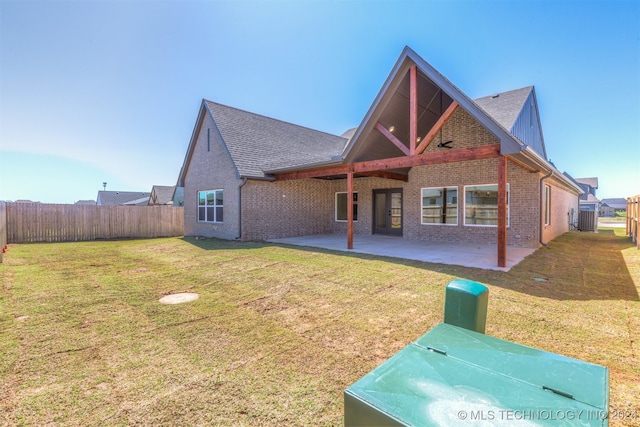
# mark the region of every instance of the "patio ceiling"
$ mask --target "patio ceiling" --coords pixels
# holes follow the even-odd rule
[[[390,91],[390,95],[384,100],[378,113],[373,118],[372,122],[378,123],[399,140],[403,146],[409,149],[410,131],[410,73],[407,69],[396,90]],[[442,90],[428,77],[418,70],[417,75],[417,145],[423,139],[454,100]],[[395,145],[379,130],[373,126],[361,137],[361,141],[356,150],[350,154],[349,162],[357,162],[405,156],[402,150]],[[395,171],[406,173],[407,169]],[[436,139],[436,143],[441,141]]]

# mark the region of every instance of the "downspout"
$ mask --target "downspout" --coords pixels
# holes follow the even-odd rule
[[[242,188],[246,183],[247,181],[247,177],[243,177],[242,182],[239,184],[238,189],[238,235],[235,240],[241,239],[242,235]]]
[[[543,247],[547,247],[547,243],[543,241],[544,217],[544,181],[553,175],[553,169],[547,175],[543,176],[540,180],[540,201],[539,232],[539,242]]]

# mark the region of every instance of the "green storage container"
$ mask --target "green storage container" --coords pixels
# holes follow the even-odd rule
[[[488,302],[488,288],[480,283],[462,279],[457,279],[450,282],[446,288],[444,315],[444,322],[450,324],[472,330],[481,333],[485,332]]]
[[[608,368],[513,343],[457,326],[442,323],[405,348],[345,390],[344,395],[344,421],[346,426],[400,425],[404,426],[511,425],[536,425],[599,426],[608,425],[609,381]]]
[[[486,286],[468,280],[458,279],[450,282],[446,289],[444,321],[344,391],[344,420],[346,426],[394,426],[523,425],[528,426],[541,425],[596,426],[608,425],[609,378],[608,368],[484,335],[488,301],[488,290]]]

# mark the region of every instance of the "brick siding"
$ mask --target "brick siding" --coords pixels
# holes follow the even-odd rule
[[[358,220],[354,224],[354,234],[359,235],[372,235],[374,189],[403,188],[403,238],[412,239],[457,242],[497,243],[497,226],[464,226],[464,185],[497,184],[497,159],[488,159],[465,162],[416,167],[411,169],[408,182],[368,177],[354,179],[354,191],[358,193]],[[242,204],[241,238],[245,241],[318,234],[346,234],[347,222],[335,220],[335,193],[346,191],[346,180],[305,179],[279,182],[248,180],[241,190]],[[239,186],[243,181],[236,178],[236,170],[209,117],[207,117],[202,126],[185,180],[185,234],[233,239],[238,237],[240,230],[238,204]],[[510,193],[509,205],[510,219],[507,235],[507,244],[513,246],[534,248],[538,246],[540,217],[540,173],[532,173],[508,161],[507,177]],[[421,189],[427,187],[440,187],[456,186],[458,190],[458,225],[421,224]],[[497,139],[462,109],[458,109],[443,129],[443,141],[452,140],[454,149],[499,143]],[[577,196],[571,194],[552,178],[545,181],[552,186],[552,224],[543,230],[543,238],[547,241],[568,230],[567,212],[573,207],[577,213]],[[197,211],[197,191],[224,188],[224,224],[197,223],[196,219]],[[426,153],[444,150],[437,147],[439,135],[427,149]],[[211,152],[207,151],[207,128],[210,128]]]

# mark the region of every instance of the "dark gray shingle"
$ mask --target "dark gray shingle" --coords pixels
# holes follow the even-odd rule
[[[524,104],[532,90],[532,86],[522,88],[476,99],[473,101],[479,106],[507,130],[510,131],[523,108]]]
[[[205,101],[236,166],[240,175],[252,178],[265,178],[264,171],[276,169],[283,167],[293,167],[331,161],[333,157],[340,155],[348,139],[241,110],[209,101]]]

